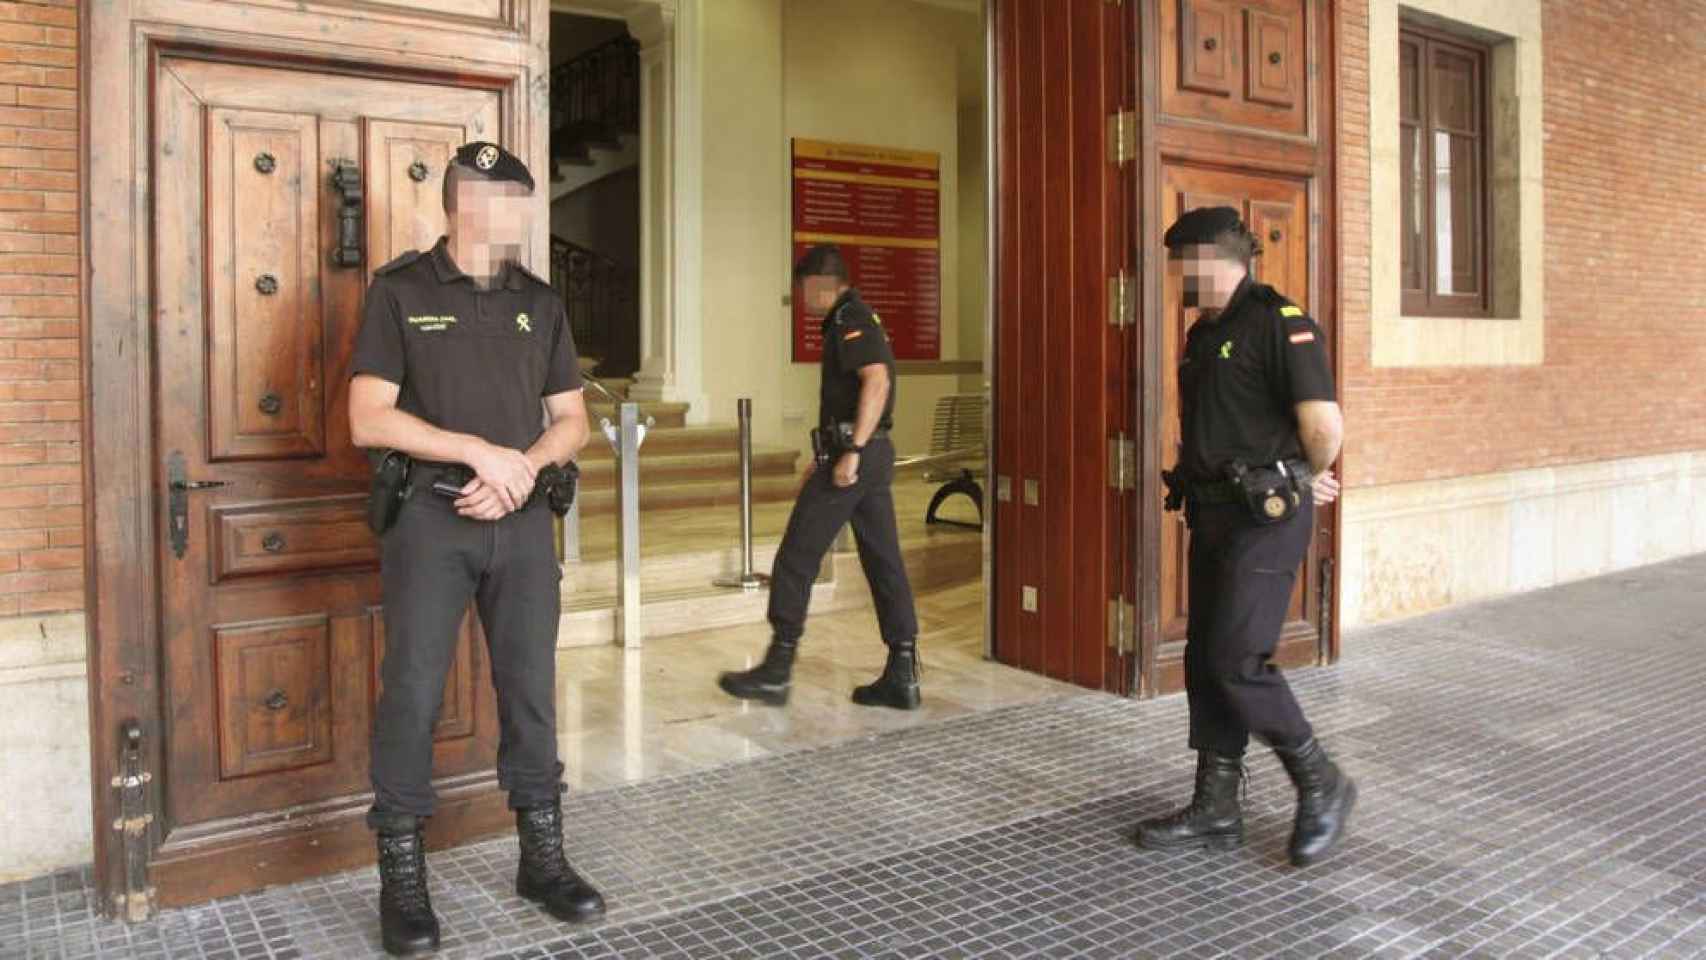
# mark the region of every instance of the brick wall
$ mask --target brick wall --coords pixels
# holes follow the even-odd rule
[[[1366,0],[1340,0],[1341,74],[1340,161],[1347,480],[1361,486],[1706,448],[1706,321],[1706,84],[1706,7],[1693,0],[1547,0],[1544,6],[1546,304],[1544,364],[1535,367],[1372,369],[1370,343]],[[1376,59],[1376,69],[1394,69],[1395,51]]]
[[[79,427],[77,33],[76,0],[0,1],[0,615],[74,609],[82,607],[82,525]]]

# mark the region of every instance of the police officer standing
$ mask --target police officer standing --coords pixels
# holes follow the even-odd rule
[[[1274,748],[1297,789],[1298,801],[1289,853],[1293,865],[1304,866],[1328,856],[1343,834],[1357,795],[1354,783],[1327,757],[1279,670],[1270,661],[1288,610],[1295,578],[1312,540],[1314,507],[1335,500],[1340,486],[1329,470],[1339,454],[1343,429],[1321,328],[1300,308],[1248,275],[1259,245],[1232,207],[1197,208],[1183,215],[1164,235],[1170,266],[1182,284],[1184,306],[1202,309],[1186,337],[1179,387],[1182,441],[1178,466],[1167,474],[1170,510],[1183,504],[1190,532],[1188,626],[1185,666],[1190,719],[1190,745],[1198,755],[1194,797],[1186,807],[1168,816],[1139,824],[1136,841],[1146,849],[1236,848],[1244,839],[1240,791],[1244,751],[1252,734]]]
[[[751,670],[721,674],[719,685],[731,695],[780,706],[788,700],[792,669],[804,627],[811,588],[824,557],[842,527],[851,522],[860,560],[871,589],[888,658],[879,680],[853,690],[854,703],[910,710],[920,706],[914,601],[901,556],[891,488],[896,456],[889,434],[895,402],[893,352],[878,317],[852,288],[845,260],[835,246],[810,247],[795,267],[795,279],[806,313],[823,321],[819,429],[813,433],[814,467],[802,487],[774,562],[768,611],[773,636],[762,662]]]
[[[411,251],[375,270],[353,356],[350,409],[353,442],[360,447],[396,451],[412,459],[402,500],[380,542],[386,642],[372,736],[371,776],[375,799],[367,821],[377,834],[383,946],[399,956],[435,949],[441,936],[428,893],[422,827],[437,803],[432,784],[433,731],[464,610],[474,600],[487,639],[500,724],[497,774],[516,816],[521,847],[516,891],[563,920],[588,920],[604,911],[602,897],[570,867],[563,850],[554,684],[560,581],[551,516],[563,469],[586,443],[587,423],[576,353],[562,303],[551,287],[517,262],[528,235],[534,181],[523,163],[496,144],[477,142],[461,146],[444,175],[443,197],[450,232],[426,252]],[[551,425],[542,429],[541,401]]]

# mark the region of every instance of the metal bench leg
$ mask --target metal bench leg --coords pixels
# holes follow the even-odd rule
[[[960,476],[943,484],[933,496],[927,510],[926,525],[942,524],[972,529],[981,529],[983,524],[983,499],[981,487],[970,471],[963,471]],[[972,500],[978,512],[979,522],[975,524],[937,517],[939,508],[947,498],[956,494],[963,494]]]

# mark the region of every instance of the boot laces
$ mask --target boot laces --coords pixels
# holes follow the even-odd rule
[[[551,807],[527,812],[524,817],[525,827],[520,833],[521,856],[530,874],[541,880],[556,880],[572,877],[572,870],[567,861],[561,827],[560,811]]]
[[[417,834],[413,838],[396,840],[382,845],[381,854],[383,893],[393,904],[406,911],[420,911],[430,909],[427,889],[422,838]]]

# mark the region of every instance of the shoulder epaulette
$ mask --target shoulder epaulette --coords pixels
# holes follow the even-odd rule
[[[391,273],[416,261],[423,255],[419,250],[409,250],[374,270],[376,276]]]

